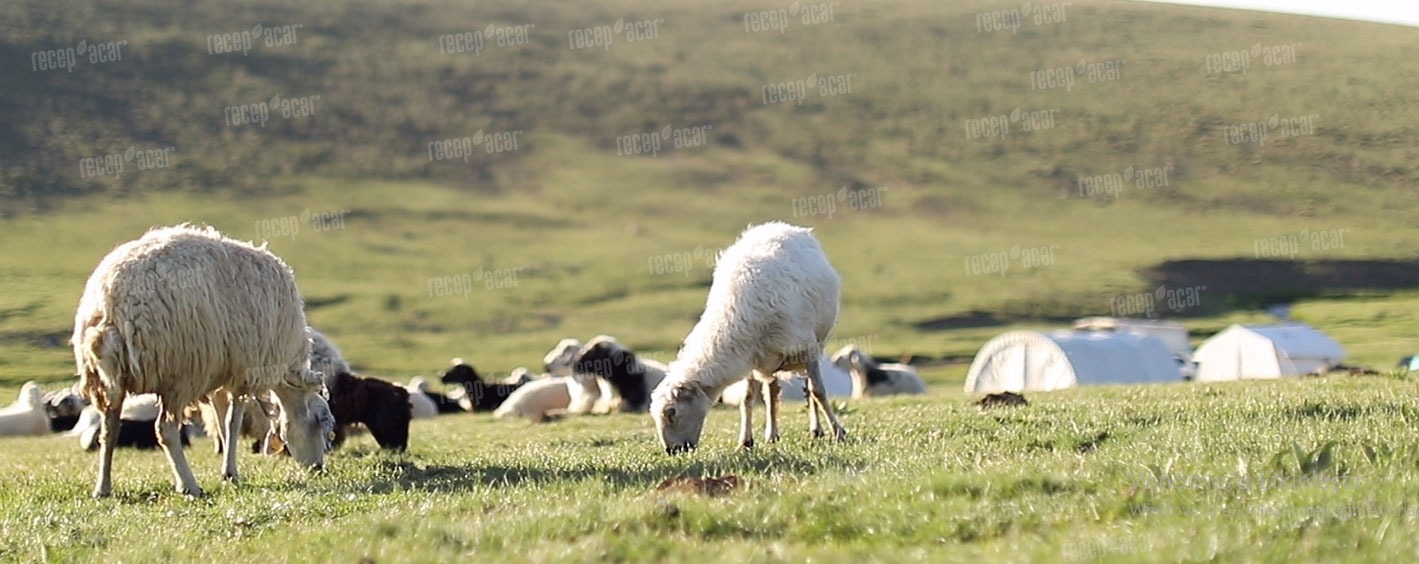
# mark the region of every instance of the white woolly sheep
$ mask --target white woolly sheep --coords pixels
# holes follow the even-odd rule
[[[224,237],[214,229],[181,225],[154,229],[137,239],[118,246],[104,257],[87,282],[76,313],[72,343],[84,395],[103,412],[98,474],[93,494],[99,498],[112,494],[112,458],[124,399],[127,394],[156,393],[161,399],[163,414],[155,424],[179,492],[198,497],[202,492],[181,448],[179,426],[186,406],[209,394],[223,394],[232,402],[223,417],[228,438],[240,430],[244,408],[237,398],[273,391],[282,409],[278,430],[288,450],[299,463],[316,468],[323,467],[327,432],[335,424],[323,397],[321,378],[310,371],[310,341],[301,297],[290,268],[267,249]],[[237,480],[236,449],[227,448],[224,457],[224,478]]]
[[[614,406],[621,412],[645,412],[649,407],[651,391],[656,388],[665,377],[668,367],[659,362],[639,358],[635,353],[612,337],[601,334],[587,342],[573,357],[571,368],[574,378],[592,375],[600,382],[610,383],[611,396],[606,404],[608,408]],[[573,406],[577,397],[573,396]]]
[[[495,417],[502,418],[512,415],[518,415],[539,422],[549,421],[552,415],[565,412],[571,400],[569,385],[572,377],[550,377],[548,378],[536,379],[519,387],[510,394],[494,412]]]
[[[878,363],[855,346],[848,344],[831,356],[834,366],[851,374],[852,384],[852,397],[857,400],[867,397],[906,394],[926,394],[926,387],[914,368],[907,364],[893,363]]]
[[[438,404],[429,394],[427,381],[421,376],[415,376],[404,387],[409,394],[412,418],[416,419],[437,417],[441,411]]]
[[[838,318],[841,281],[809,229],[774,221],[746,229],[736,242],[724,251],[716,265],[703,314],[686,339],[664,382],[653,391],[651,413],[663,447],[671,454],[696,447],[712,401],[731,383],[751,376],[762,386],[748,385],[747,398],[740,405],[741,422],[740,443],[745,449],[753,446],[752,405],[762,395],[768,412],[764,439],[777,441],[779,372],[806,371],[809,391],[809,430],[816,438],[825,435],[818,411],[830,422],[834,439],[843,440],[847,434],[829,405],[821,375],[824,345]]]
[[[31,381],[24,384],[16,401],[10,405],[0,410],[0,436],[44,435],[50,433],[50,419],[45,407],[43,389],[35,382]]]

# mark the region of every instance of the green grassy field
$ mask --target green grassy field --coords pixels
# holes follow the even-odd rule
[[[712,412],[701,449],[684,457],[667,457],[655,447],[649,417],[629,415],[586,417],[539,426],[469,415],[417,421],[409,454],[379,453],[366,435],[332,457],[326,473],[310,476],[285,460],[242,456],[243,483],[219,483],[219,461],[204,439],[189,449],[208,496],[196,501],[172,494],[165,460],[159,452],[118,452],[114,499],[90,501],[92,455],[57,437],[9,439],[0,466],[8,483],[0,492],[0,559],[53,561],[230,559],[272,561],[460,561],[468,558],[526,560],[824,560],[1037,561],[1319,560],[1384,561],[1419,550],[1415,536],[1418,452],[1407,429],[1416,423],[1413,379],[1349,378],[1217,385],[1094,388],[1031,396],[1032,406],[981,411],[954,392],[857,403],[844,418],[853,436],[843,445],[808,440],[802,408],[787,410],[785,439],[746,453],[733,447],[737,417],[728,409]],[[741,487],[717,498],[656,490],[660,481],[675,475],[739,477]],[[1338,442],[1324,458],[1323,445]]]
[[[1409,377],[1098,389],[1031,395],[1032,407],[983,413],[960,390],[968,359],[990,336],[1016,328],[1056,328],[1077,316],[1114,314],[1180,318],[1197,342],[1231,323],[1269,323],[1257,305],[1296,299],[1293,315],[1336,337],[1354,363],[1385,369],[1419,349],[1419,43],[1410,27],[1125,2],[1068,2],[1062,19],[1023,18],[1018,30],[982,30],[982,14],[1021,7],[998,2],[799,3],[784,32],[746,30],[792,4],[636,1],[197,3],[17,2],[0,4],[0,58],[20,69],[0,80],[0,404],[29,379],[56,389],[73,381],[73,353],[66,347],[81,286],[102,255],[152,226],[204,222],[242,239],[264,240],[295,269],[311,323],[335,340],[362,374],[404,380],[466,357],[485,373],[537,366],[560,338],[611,334],[651,358],[670,360],[702,310],[715,252],[751,222],[778,219],[811,226],[844,279],[842,313],[831,346],[855,342],[876,356],[917,358],[932,392],[926,397],[853,402],[844,446],[807,441],[801,411],[788,412],[786,441],[744,454],[730,448],[735,417],[716,411],[698,454],[670,459],[655,449],[648,416],[594,416],[534,427],[477,415],[416,422],[411,452],[375,453],[368,438],[332,456],[327,474],[309,477],[283,461],[243,456],[246,482],[221,485],[209,442],[197,441],[194,467],[210,495],[200,501],[172,495],[161,454],[120,452],[116,499],[87,499],[95,461],[63,438],[0,439],[0,560],[181,560],[212,555],[275,560],[1384,560],[1415,551],[1415,518],[1400,504],[1416,488]],[[1240,288],[1180,286],[1157,274],[1169,260],[1270,260],[1257,270],[1298,264],[1301,289],[1272,287],[1276,275]],[[1293,444],[1317,454],[1337,441],[1332,463],[1302,470],[1294,454],[1279,459],[1293,475],[1265,491],[1142,487],[1131,482],[1141,472],[1205,480],[1264,479],[1281,468],[1271,463]],[[721,498],[662,496],[655,484],[674,475],[739,475],[745,487]],[[321,96],[312,116],[279,116],[263,126],[224,123],[230,106]],[[120,61],[31,69],[36,52],[127,40]],[[172,146],[171,160],[146,170],[90,175],[82,159]],[[301,24],[290,42],[212,54],[211,36]],[[490,29],[527,31],[526,42],[444,53],[443,36]],[[1018,110],[1054,112],[1046,128],[991,137],[971,127]],[[627,139],[670,127],[690,143],[652,155],[625,153]],[[802,102],[765,103],[809,77],[852,81],[849,90],[807,90]],[[1392,277],[1314,274],[1324,261],[1373,261]],[[429,144],[447,139],[481,138],[469,159],[433,157]],[[1041,72],[1078,65],[1071,88],[1031,88]],[[1257,52],[1246,71],[1208,72],[1233,54]],[[605,27],[617,32],[615,45],[573,48]],[[1191,292],[1200,299],[1170,307],[1158,290]],[[1377,504],[1388,514],[1346,516],[1346,508]],[[1326,491],[1313,483],[1343,477],[1346,487]]]

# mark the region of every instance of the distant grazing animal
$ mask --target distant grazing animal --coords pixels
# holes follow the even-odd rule
[[[903,394],[925,394],[927,389],[914,368],[907,364],[891,363],[880,364],[853,345],[846,345],[832,356],[832,361],[838,368],[846,371],[852,376],[853,386],[852,398],[857,399],[873,396],[881,396]]]
[[[610,336],[600,335],[587,342],[574,356],[571,367],[574,374],[590,374],[609,383],[622,412],[643,412],[649,409],[651,392],[665,378],[667,367],[657,362],[640,359],[628,348]]]
[[[402,387],[376,378],[365,378],[342,372],[336,374],[330,390],[330,407],[337,423],[333,446],[338,447],[343,443],[348,427],[357,424],[364,425],[382,448],[402,451],[408,448],[410,422],[412,418],[409,392]]]
[[[548,422],[555,416],[565,412],[571,400],[569,387],[572,377],[563,376],[537,379],[516,389],[494,412],[494,417],[501,418],[515,415],[527,418],[536,422]]]
[[[10,405],[0,410],[0,436],[44,435],[50,433],[50,419],[45,407],[43,389],[35,382],[31,381],[24,384],[16,401]]]
[[[466,363],[460,357],[452,360],[452,366],[444,372],[441,378],[441,382],[446,385],[456,384],[463,387],[472,407],[471,411],[480,412],[490,412],[496,410],[511,393],[520,386],[507,384],[489,384],[482,378],[474,368]]]
[[[150,230],[140,238],[120,245],[103,258],[88,280],[76,313],[72,343],[78,372],[85,396],[102,412],[98,474],[93,496],[111,496],[112,453],[117,441],[123,401],[127,394],[156,393],[164,410],[156,425],[178,492],[198,497],[202,492],[181,448],[180,424],[186,407],[206,395],[225,394],[230,398],[273,391],[283,410],[277,429],[295,460],[308,467],[322,468],[326,449],[325,432],[334,422],[321,418],[321,380],[309,370],[310,343],[301,296],[289,266],[264,248],[224,237],[214,229],[183,225]],[[233,402],[223,417],[230,437],[239,431],[244,414],[240,403]],[[223,466],[225,479],[237,480],[236,449],[226,449]]]
[[[768,413],[764,439],[772,442],[778,439],[777,417],[780,372],[805,371],[809,390],[809,428],[814,437],[825,435],[818,411],[829,421],[834,439],[843,440],[847,434],[828,402],[821,376],[824,346],[838,316],[841,282],[809,229],[772,221],[745,230],[737,241],[725,250],[716,265],[703,314],[686,339],[664,382],[652,392],[651,414],[662,446],[672,454],[697,447],[712,399],[717,398],[726,387],[750,374],[761,386],[748,385],[747,398],[741,404],[740,444],[745,448],[753,447],[752,405],[763,396]]]

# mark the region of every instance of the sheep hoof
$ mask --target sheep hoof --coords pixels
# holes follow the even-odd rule
[[[814,439],[822,439],[826,435],[824,430],[820,428],[810,430]]]
[[[847,437],[847,432],[843,428],[839,428],[834,430],[834,435],[833,439],[837,442],[842,442],[846,441]]]
[[[223,477],[223,481],[235,483],[238,482],[238,476],[235,474],[226,474],[224,473]]]
[[[111,496],[111,491],[107,489],[95,489],[91,494],[94,499],[98,499],[107,498]]]
[[[779,437],[776,433],[771,435],[765,435],[765,441],[771,443],[775,443],[779,441]]]
[[[755,442],[751,439],[741,443],[741,447],[745,450],[752,450],[754,446]]]
[[[179,493],[187,495],[193,498],[200,498],[204,496],[203,492],[200,487],[189,490],[184,488],[178,488]]]

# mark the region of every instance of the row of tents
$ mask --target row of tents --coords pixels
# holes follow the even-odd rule
[[[1073,331],[1052,332],[1012,331],[993,338],[979,350],[968,371],[964,389],[969,393],[989,393],[1057,390],[1079,385],[1181,382],[1187,380],[1210,382],[1303,375],[1336,365],[1347,355],[1337,342],[1317,329],[1297,322],[1273,325],[1233,325],[1203,342],[1195,351],[1191,350],[1186,329],[1176,322],[1104,317],[1077,319]]]

